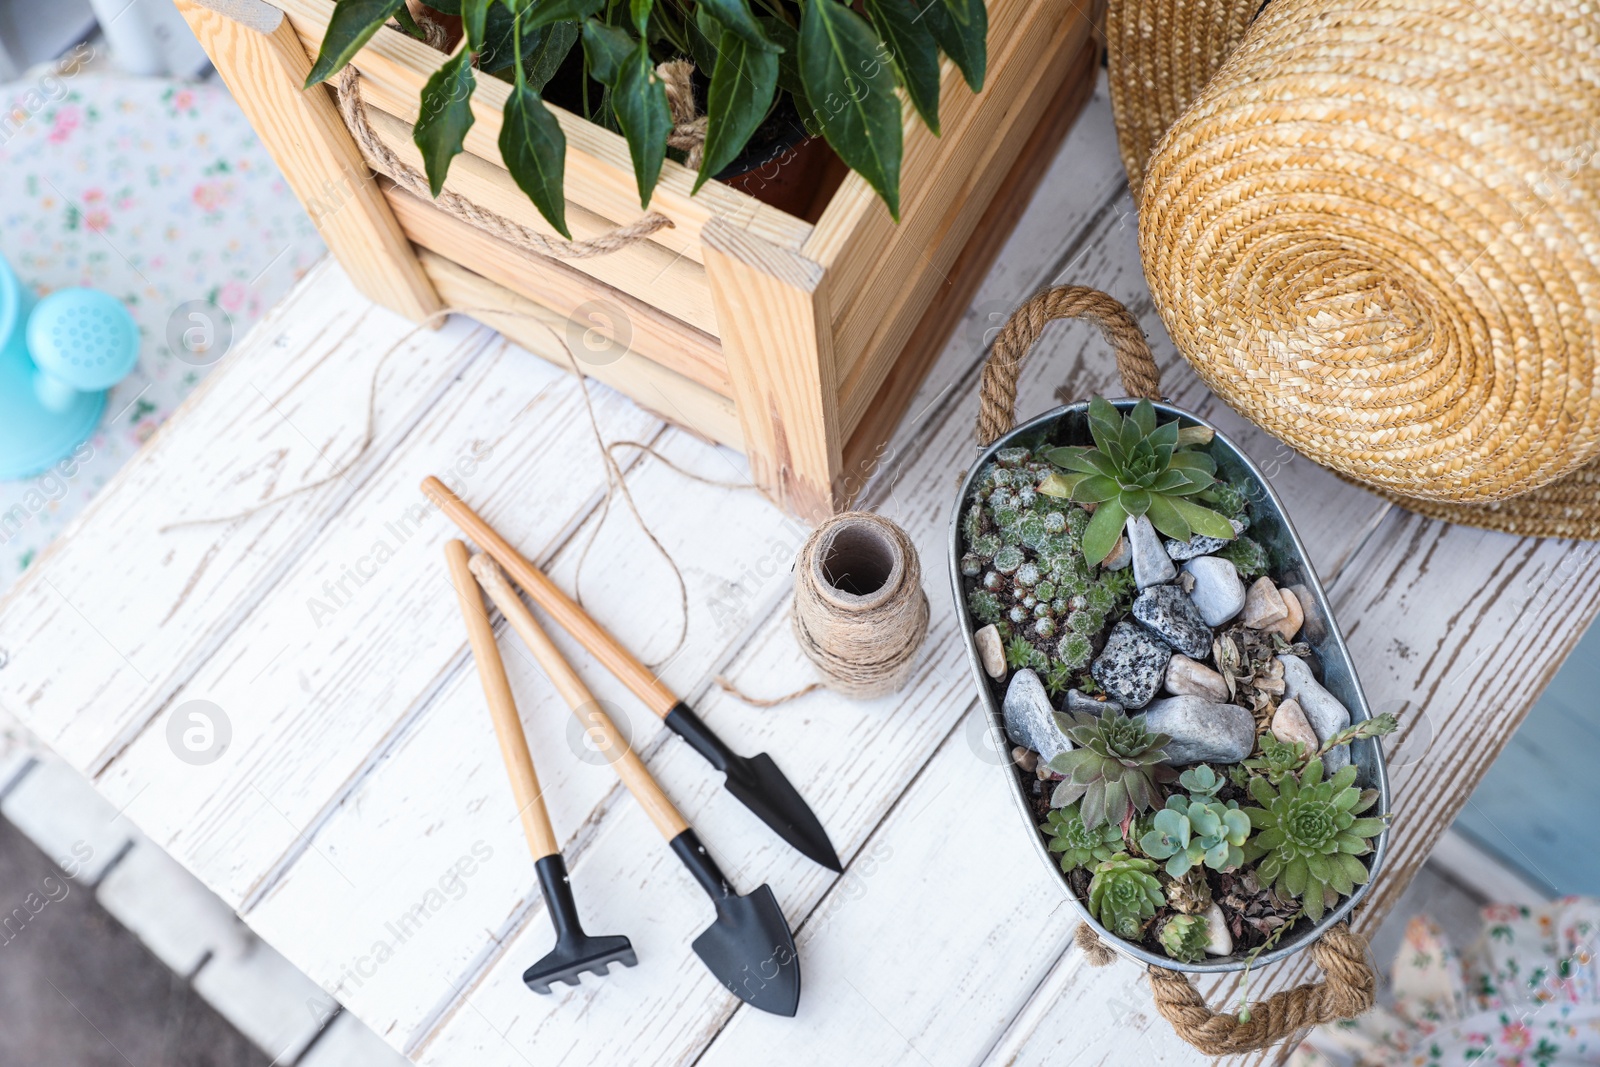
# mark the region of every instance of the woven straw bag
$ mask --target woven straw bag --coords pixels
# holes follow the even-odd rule
[[[1311,458],[1426,515],[1523,534],[1600,538],[1600,93],[1600,14],[1580,0],[1273,0],[1261,10],[1260,0],[1112,0],[1106,21],[1112,95],[1122,154],[1139,204],[1142,256],[1154,299],[1178,348],[1213,390],[1242,413]]]

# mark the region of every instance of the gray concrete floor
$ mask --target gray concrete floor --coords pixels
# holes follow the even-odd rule
[[[85,1067],[266,1067],[268,1060],[194,992],[185,977],[174,974],[99,905],[89,887],[67,880],[60,868],[10,823],[0,818],[0,1065],[69,1065]]]

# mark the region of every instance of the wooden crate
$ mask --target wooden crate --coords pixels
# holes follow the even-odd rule
[[[527,253],[372,175],[335,108],[329,89],[300,90],[333,9],[333,0],[273,0],[287,18],[253,28],[187,0],[178,4],[335,255],[367,296],[416,321],[445,306],[463,308],[534,351],[567,367],[573,350],[583,371],[676,423],[747,454],[754,478],[791,512],[814,519],[845,506],[861,487],[926,370],[947,339],[1093,85],[1099,55],[1086,8],[1071,0],[990,0],[989,74],[985,90],[973,95],[948,61],[943,76],[940,138],[907,111],[901,222],[897,225],[863,179],[850,173],[811,224],[718,182],[691,196],[694,173],[668,160],[650,205],[675,225],[611,255],[564,262]],[[567,138],[567,219],[576,239],[595,236],[641,216],[631,163],[621,136],[555,108]],[[385,28],[354,59],[375,132],[405,160],[421,168],[410,136],[422,85],[443,57],[405,34]],[[537,232],[554,234],[503,168],[496,145],[507,85],[482,77],[472,103],[476,118],[445,187]],[[601,360],[576,344],[589,329],[611,340]]]

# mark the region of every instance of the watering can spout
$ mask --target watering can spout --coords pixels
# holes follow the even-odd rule
[[[137,327],[127,309],[111,295],[87,288],[62,289],[34,303],[4,260],[0,258],[0,480],[19,479],[40,473],[69,457],[95,430],[103,410],[106,390],[128,375],[137,364],[140,344]]]

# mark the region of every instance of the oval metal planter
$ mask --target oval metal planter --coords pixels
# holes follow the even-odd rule
[[[1232,480],[1245,479],[1261,490],[1252,498],[1250,535],[1267,550],[1274,579],[1296,591],[1306,615],[1300,639],[1309,644],[1322,664],[1322,684],[1348,708],[1354,723],[1372,717],[1347,649],[1301,541],[1265,476],[1235,444],[1202,417],[1159,401],[1154,405],[1159,418],[1210,427],[1216,435],[1208,450],[1217,463],[1219,476]],[[962,553],[960,519],[972,493],[974,479],[1001,448],[1048,439],[1052,444],[1089,444],[1086,401],[1055,409],[1019,426],[987,447],[970,469],[954,506],[949,535],[950,569],[957,610],[973,675],[994,736],[1008,753],[1001,707],[1004,686],[991,680],[983,668],[973,636],[974,624],[966,605],[965,580],[958,569]],[[1183,972],[1218,973],[1242,970],[1247,964],[1236,955],[1190,965],[1121,939],[1101,926],[1077,897],[1039,831],[1029,791],[1034,778],[1006,759],[1001,765],[1033,846],[1082,917],[1112,949],[1143,963]],[[1292,955],[1308,947],[1329,927],[1345,919],[1374,885],[1387,849],[1388,829],[1377,837],[1369,859],[1369,881],[1325,914],[1322,920],[1296,932],[1252,963],[1257,967]],[[1390,794],[1382,748],[1377,739],[1366,739],[1350,746],[1359,786],[1379,790],[1378,812],[1389,812]],[[1130,399],[1111,401],[1122,413],[1131,409],[1138,401]]]

